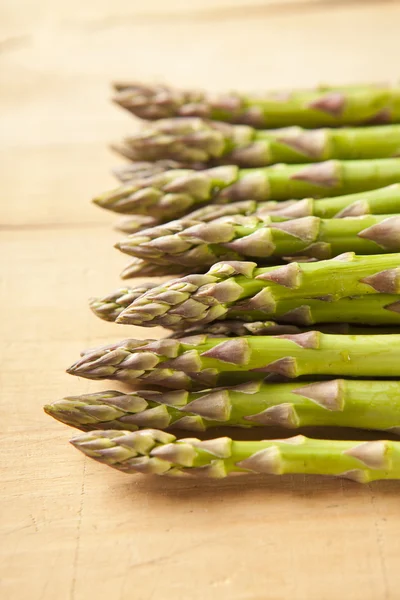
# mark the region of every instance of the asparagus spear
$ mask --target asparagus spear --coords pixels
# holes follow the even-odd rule
[[[180,161],[185,165],[198,164],[235,164],[241,167],[262,167],[282,162],[287,163],[307,163],[333,159],[363,159],[386,158],[400,155],[400,125],[351,128],[309,130],[298,127],[290,127],[273,130],[258,130],[246,125],[234,125],[195,118],[175,118],[156,121],[137,134],[125,138],[123,144],[115,149],[132,160],[142,160],[155,161],[169,159]]]
[[[367,214],[398,214],[400,210],[400,184],[393,184],[386,187],[365,192],[329,198],[316,199],[308,198],[298,200],[258,202],[251,200],[222,205],[210,204],[190,213],[179,221],[182,223],[181,230],[188,225],[188,221],[209,222],[222,217],[239,215],[264,217],[269,215],[276,220],[299,218],[307,216],[317,216],[323,218],[338,218],[354,216],[361,216]],[[140,216],[130,216],[122,219],[117,227],[120,231],[130,234],[145,229],[146,225],[139,220],[144,218]],[[169,223],[160,226],[154,218],[152,223],[148,225],[145,234],[154,237],[170,234]],[[156,234],[147,230],[157,226]]]
[[[256,169],[241,169],[233,165],[220,166],[200,171],[186,169],[178,169],[156,174],[152,177],[133,179],[129,183],[95,198],[94,202],[101,207],[120,213],[146,215],[161,221],[165,221],[182,216],[200,205],[213,203],[224,204],[234,201],[253,199],[257,201],[299,199],[309,196],[322,197],[338,196],[375,189],[400,181],[400,158],[388,158],[388,159],[344,161],[333,160],[309,165],[288,165],[282,164]]]
[[[386,317],[385,306],[391,304],[400,303],[400,295],[377,294],[372,296],[367,296],[344,298],[333,303],[333,307],[324,300],[316,299],[301,299],[293,300],[289,299],[280,302],[281,312],[280,318],[285,320],[285,313],[288,303],[293,312],[293,306],[303,309],[292,315],[292,319],[299,322],[311,320],[304,317],[311,315],[312,320],[334,318],[338,323],[320,323],[316,329],[328,333],[367,334],[383,334],[396,333],[396,327],[384,327],[356,325],[342,322],[343,315],[355,321],[359,319],[372,323],[380,323],[392,319],[393,325],[400,324],[397,313],[393,311],[393,316]],[[243,320],[232,320],[216,321],[205,326],[200,325],[175,331],[169,337],[175,338],[200,334],[214,335],[218,337],[260,335],[274,335],[288,333],[300,333],[311,330],[306,326],[300,327],[294,324],[278,323],[274,321],[254,320],[258,318],[263,319],[262,311],[253,310],[249,311],[242,311],[237,307],[232,307],[227,314]],[[121,288],[106,297],[90,299],[90,307],[96,316],[104,320],[114,322],[124,309],[128,307],[137,296],[142,293],[143,286],[138,286],[134,288]],[[147,283],[148,287],[155,285]]]
[[[276,222],[270,217],[245,217],[238,215],[234,217],[225,217],[211,222],[192,225],[182,230],[171,228],[169,235],[152,237],[143,232],[132,236],[116,244],[116,247],[126,254],[136,256],[157,264],[179,264],[185,267],[210,266],[220,259],[231,260],[244,260],[255,259],[259,265],[271,262],[271,257],[302,256],[324,259],[350,251],[365,255],[400,251],[400,215],[374,215],[324,220],[314,216],[300,218],[284,222]]]
[[[321,375],[351,377],[400,377],[400,335],[342,335],[324,334],[315,330],[304,333],[273,336],[251,336],[239,338],[220,338],[204,335],[176,339],[148,340],[127,340],[87,351],[68,369],[68,373],[91,379],[111,379],[133,384],[140,382],[175,389],[200,389],[234,384],[235,376],[238,382],[264,378],[271,373],[290,378]]]
[[[235,441],[227,437],[223,437],[204,441],[194,438],[177,439],[174,435],[161,431],[148,429],[135,432],[112,430],[88,432],[72,439],[71,443],[87,456],[126,473],[142,473],[175,476],[200,476],[214,478],[222,478],[232,473],[260,473],[272,475],[281,475],[287,473],[298,473],[336,476],[362,483],[383,479],[400,479],[400,442],[383,440],[366,442],[311,439],[301,435],[285,439],[254,441]]]
[[[196,431],[201,431],[221,425],[247,427],[271,425],[293,428],[308,426],[333,426],[383,430],[400,434],[400,381],[350,380],[338,379],[317,382],[275,383],[265,383],[257,381],[211,391],[189,392],[183,390],[170,392],[143,390],[126,394],[119,391],[106,391],[78,396],[67,397],[44,407],[45,412],[62,422],[85,431],[96,429],[125,429],[130,431],[150,427],[162,429],[171,427]]]
[[[260,312],[266,318],[276,313],[277,302],[286,301],[290,303],[300,299],[318,299],[325,302],[327,313],[335,314],[335,299],[379,293],[387,295],[400,293],[400,254],[357,256],[352,253],[347,253],[330,260],[307,263],[291,263],[282,267],[257,268],[256,263],[235,261],[217,263],[204,275],[191,275],[170,281],[154,288],[137,299],[118,316],[117,322],[147,326],[161,325],[174,328],[180,328],[192,323],[199,325],[222,319],[233,311],[239,311],[242,319],[251,311],[257,311],[256,321],[260,319]],[[297,306],[294,313],[291,307],[283,317],[289,322],[299,323],[300,316],[302,324],[309,324],[309,311]],[[383,312],[388,315],[398,310],[397,300],[383,305]],[[360,315],[362,319],[368,319],[368,300],[366,314]],[[348,321],[346,312],[342,312],[342,321]],[[331,322],[332,318],[325,318],[324,322]]]
[[[400,122],[400,88],[396,86],[390,87],[363,86],[359,87],[336,89],[299,90],[258,94],[248,94],[240,92],[231,92],[223,94],[215,94],[194,90],[180,90],[162,85],[146,85],[131,83],[128,87],[116,94],[113,101],[141,118],[151,120],[170,117],[194,116],[232,123],[247,124],[257,128],[283,127],[293,125],[298,125],[306,128]]]
[[[216,321],[205,326],[200,325],[175,331],[170,337],[183,337],[187,335],[207,334],[221,337],[251,335],[276,335],[282,333],[301,333],[309,330],[309,328],[287,323],[277,323],[273,321],[257,321],[257,310],[242,312],[234,307],[230,312],[243,320],[234,320]],[[334,302],[336,318],[341,319],[339,323],[318,324],[318,330],[328,333],[366,334],[371,333],[397,333],[393,327],[385,327],[354,325],[342,322],[343,314],[352,312],[355,319],[357,315],[364,314],[370,323],[373,319],[381,320],[380,313],[384,311],[384,306],[389,303],[400,302],[400,296],[381,294],[377,294],[373,296],[345,298]],[[91,298],[89,302],[90,307],[96,316],[105,321],[114,322],[124,309],[128,307],[137,297],[143,293],[143,288],[151,289],[155,284],[149,282],[132,288],[126,287],[100,298]],[[305,301],[308,306],[312,305],[314,309],[326,310],[326,302],[322,300],[305,299],[298,301],[299,306]]]
[[[318,329],[326,323],[336,327],[346,319],[349,332],[357,333],[377,333],[377,325],[400,325],[400,295],[382,294],[374,295],[354,296],[333,301],[315,298],[288,298],[277,301],[272,309],[263,308],[255,309],[250,309],[244,304],[239,303],[227,308],[226,318],[234,320],[228,321],[224,320],[195,327],[196,331],[224,335],[229,335],[241,331],[237,335],[261,334],[287,332],[279,329],[288,326],[292,328],[290,332],[296,332],[294,327],[306,327],[312,325],[319,324]],[[126,288],[128,293],[119,290],[105,298],[91,299],[90,307],[97,316],[108,321],[116,321],[121,313],[125,310],[131,297],[129,293],[130,288]],[[360,331],[353,325],[357,323],[368,326]],[[123,314],[123,323],[130,323],[130,318]],[[279,322],[269,321],[263,321],[266,317],[273,318]],[[382,333],[391,333],[390,328],[386,328]],[[177,328],[178,335],[182,335],[181,329]],[[186,326],[184,331],[188,331],[187,324],[183,321]],[[173,322],[170,327],[175,329]],[[134,294],[136,288],[131,288]]]

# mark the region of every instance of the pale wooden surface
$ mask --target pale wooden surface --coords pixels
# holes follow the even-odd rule
[[[244,487],[242,481],[195,483],[125,476],[83,458],[67,442],[72,432],[43,414],[40,406],[66,394],[80,393],[103,387],[65,375],[64,369],[75,360],[81,348],[147,332],[99,322],[87,309],[87,297],[118,287],[118,273],[125,261],[111,246],[117,235],[111,228],[112,217],[90,205],[89,197],[115,183],[108,171],[118,161],[106,149],[107,143],[135,127],[134,120],[108,102],[108,82],[113,78],[159,79],[179,85],[252,88],[393,79],[398,76],[400,5],[395,2],[334,2],[312,1],[256,2],[237,0],[148,1],[122,0],[40,0],[3,0],[0,7],[1,199],[1,396],[0,597],[14,600],[159,599],[192,600],[390,600],[399,598],[398,552],[400,484],[388,482],[366,486],[317,478],[254,478]]]

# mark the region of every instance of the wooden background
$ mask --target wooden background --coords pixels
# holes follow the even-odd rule
[[[103,323],[88,312],[87,297],[115,289],[125,260],[112,246],[118,235],[111,227],[113,217],[89,204],[92,195],[115,185],[109,169],[119,161],[107,149],[107,144],[135,128],[135,121],[109,102],[109,81],[118,77],[219,89],[239,87],[245,89],[395,79],[399,76],[400,36],[400,6],[398,2],[298,0],[253,2],[249,0],[85,0],[3,0],[0,7],[1,229],[1,402],[0,555],[1,597],[13,600],[159,599],[190,600],[387,600],[399,598],[400,483],[386,482],[364,486],[314,477],[250,478],[246,485],[235,480],[192,483],[120,474],[86,459],[67,444],[72,432],[43,414],[41,406],[66,394],[82,393],[102,387],[64,374],[81,349],[125,337],[145,336],[148,331]]]

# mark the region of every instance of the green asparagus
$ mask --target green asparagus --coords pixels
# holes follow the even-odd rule
[[[230,321],[224,320],[197,326],[201,332],[211,333],[218,332],[224,335],[231,331],[242,331],[241,335],[248,335],[252,333],[259,335],[265,334],[268,327],[270,334],[276,333],[274,329],[286,326],[293,327],[299,326],[304,327],[317,324],[320,330],[325,322],[336,327],[346,319],[349,332],[364,333],[377,333],[377,325],[400,326],[400,295],[384,294],[374,294],[375,295],[354,296],[333,301],[316,298],[288,298],[276,301],[274,308],[258,308],[249,309],[245,303],[239,303],[227,308],[226,319],[234,319]],[[131,298],[130,289],[136,295],[136,288],[126,288],[127,292],[119,290],[105,298],[92,299],[89,306],[97,316],[108,321],[117,321],[119,316],[127,307]],[[367,325],[366,331],[357,331],[356,323]],[[271,321],[262,321],[267,317],[275,319],[278,323]],[[130,323],[130,319],[124,315],[124,323]],[[387,327],[384,333],[391,333]],[[176,329],[172,322],[169,327]],[[186,322],[184,331],[188,330]]]
[[[268,318],[275,314],[278,302],[286,301],[289,314],[284,313],[284,319],[297,325],[301,317],[301,324],[310,324],[308,311],[297,306],[295,312],[289,307],[294,300],[314,299],[325,303],[327,316],[335,313],[335,299],[379,293],[387,295],[400,294],[400,254],[356,256],[351,252],[329,260],[306,263],[291,263],[281,267],[257,268],[256,263],[235,261],[216,263],[205,275],[191,275],[162,284],[144,294],[118,315],[117,322],[121,323],[148,326],[161,325],[173,328],[181,328],[193,323],[197,325],[223,319],[234,310],[240,312],[242,320],[251,311],[258,311],[255,319]],[[384,314],[398,313],[398,304],[396,300],[382,306]],[[373,324],[367,299],[364,314],[359,315],[360,322]],[[342,312],[342,321],[348,322],[347,313]],[[392,314],[387,320],[393,324]],[[325,318],[326,323],[334,318]]]
[[[222,425],[227,426],[251,427],[268,425],[295,428],[310,426],[333,426],[383,430],[400,434],[400,381],[352,380],[337,379],[317,382],[275,383],[252,382],[230,387],[191,393],[183,390],[168,392],[145,390],[128,393],[117,391],[106,391],[78,396],[67,397],[44,407],[45,412],[62,422],[85,431],[96,429],[124,429],[132,431],[149,427],[163,429],[171,427],[196,431],[201,431]]]
[[[216,321],[205,326],[200,325],[175,331],[170,337],[182,337],[186,334],[192,335],[200,333],[222,337],[231,336],[262,335],[273,335],[282,333],[300,333],[308,330],[305,325],[301,328],[297,325],[264,320],[257,321],[257,311],[247,311],[241,315],[240,307],[235,312],[235,307],[229,311],[242,319]],[[114,292],[104,297],[90,299],[89,304],[91,309],[96,316],[106,321],[114,322],[124,309],[128,307],[145,289],[150,289],[156,285],[150,281],[132,288],[128,287],[118,289]],[[373,296],[345,298],[335,302],[337,318],[343,317],[343,310],[348,313],[351,309],[354,315],[364,313],[369,314],[368,320],[372,321],[377,318],[388,302],[400,302],[400,295],[389,295],[378,294]],[[372,333],[396,333],[396,328],[358,325],[352,325],[340,322],[336,323],[319,324],[317,329],[329,333],[367,334]],[[306,302],[308,306],[319,307],[325,311],[326,302],[322,300],[304,299],[297,303]],[[371,305],[367,304],[372,301]]]
[[[227,316],[236,318],[233,320],[215,321],[204,326],[200,325],[187,328],[183,330],[177,329],[170,337],[182,337],[186,334],[191,335],[200,334],[215,335],[220,337],[233,336],[262,335],[273,335],[287,333],[300,333],[309,330],[310,321],[319,323],[317,329],[328,333],[371,334],[396,333],[398,329],[394,325],[400,325],[400,321],[395,312],[387,318],[385,306],[397,303],[400,308],[400,295],[377,294],[373,295],[344,298],[331,303],[318,299],[289,299],[278,302],[280,309],[276,314],[285,320],[285,311],[289,306],[292,312],[287,319],[299,322],[302,326],[286,323],[278,323],[274,321],[255,320],[264,318],[263,310],[249,310],[242,311],[237,305],[228,310]],[[134,288],[122,288],[102,298],[94,298],[90,300],[90,307],[96,316],[107,321],[114,322],[124,309],[128,307],[142,292],[144,286],[140,285]],[[352,325],[342,322],[344,315],[353,322],[365,321],[376,325]],[[375,323],[384,323],[389,321],[393,323],[391,327],[378,327]],[[320,323],[318,319],[330,319],[338,321],[333,323]],[[150,289],[154,284],[150,283],[146,284]]]
[[[400,377],[400,334],[380,335],[343,335],[325,334],[315,330],[299,334],[286,334],[275,336],[250,336],[238,338],[220,338],[204,335],[199,335],[176,339],[148,340],[137,340],[131,339],[87,351],[68,369],[68,373],[90,379],[111,379],[133,384],[142,383],[176,389],[200,389],[234,384],[233,378],[238,382],[264,378],[271,373],[290,378],[302,376],[379,377]]]
[[[94,202],[101,207],[118,213],[145,215],[163,221],[181,217],[200,205],[211,204],[224,204],[236,201],[251,199],[257,201],[299,199],[309,196],[320,197],[328,197],[365,191],[400,182],[400,158],[387,158],[389,159],[342,161],[334,160],[306,165],[288,165],[282,164],[256,169],[242,169],[233,165],[220,166],[200,171],[185,169],[179,169],[167,171],[143,178],[139,177],[120,187],[95,198]]]
[[[141,118],[152,120],[173,117],[198,117],[233,123],[242,123],[258,128],[270,128],[297,125],[308,128],[350,125],[394,123],[400,122],[400,86],[386,87],[364,86],[349,88],[283,91],[260,94],[248,94],[240,92],[230,92],[223,94],[215,94],[194,90],[179,90],[163,85],[144,85],[130,82],[128,87],[116,87],[120,90],[113,99],[116,103]]]
[[[254,441],[235,441],[227,437],[204,441],[194,438],[178,439],[171,434],[159,430],[147,429],[135,432],[115,430],[93,431],[81,435],[71,440],[72,444],[87,456],[126,473],[138,473],[177,476],[201,476],[211,478],[222,478],[233,473],[259,473],[271,475],[293,474],[297,473],[336,476],[362,483],[383,479],[400,479],[400,442],[383,440],[365,442],[355,441],[318,440],[299,435],[287,439]]]
[[[124,139],[124,143],[115,149],[131,160],[140,160],[155,161],[172,159],[180,162],[187,166],[199,163],[204,165],[233,164],[242,167],[261,167],[279,163],[308,163],[334,159],[363,159],[386,158],[398,156],[400,152],[400,125],[350,128],[307,130],[296,126],[273,130],[258,130],[246,125],[232,125],[225,123],[208,121],[196,118],[177,118],[156,121],[140,132]]]
[[[180,220],[183,228],[189,226],[186,221],[209,222],[222,217],[239,215],[264,217],[270,216],[277,220],[299,218],[307,216],[317,216],[323,218],[337,218],[359,216],[370,214],[400,214],[400,184],[393,184],[386,187],[370,191],[331,198],[294,200],[278,202],[271,201],[267,202],[258,202],[251,200],[221,205],[213,204],[205,206],[190,213]],[[154,218],[148,226],[140,220],[151,218],[132,215],[134,216],[124,217],[117,227],[120,231],[131,234],[141,230],[157,227],[155,237],[170,234],[169,223],[160,226]],[[145,235],[153,235],[147,229]]]
[[[151,237],[144,232],[131,236],[115,245],[123,252],[161,265],[179,264],[185,267],[210,266],[219,260],[254,260],[260,265],[270,262],[272,257],[288,257],[305,256],[320,259],[326,259],[350,251],[365,255],[400,251],[400,215],[372,215],[324,220],[314,216],[300,218],[284,222],[276,222],[270,217],[245,217],[238,215],[234,217],[224,217],[208,223],[198,223],[180,231],[172,228],[170,235]]]

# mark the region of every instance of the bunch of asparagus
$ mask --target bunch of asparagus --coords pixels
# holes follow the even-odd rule
[[[299,435],[270,440],[240,442],[225,436],[205,441],[194,437],[177,439],[169,430],[202,432],[220,426],[301,428],[327,426],[383,431],[391,436],[400,434],[400,87],[365,85],[251,95],[232,93],[217,96],[197,91],[181,91],[162,86],[145,86],[127,82],[116,85],[115,102],[141,118],[153,121],[113,148],[132,162],[116,172],[123,185],[93,199],[98,206],[127,215],[118,228],[130,235],[115,245],[134,260],[122,272],[123,279],[141,276],[180,276],[163,283],[153,279],[89,301],[94,314],[107,321],[149,327],[160,325],[171,331],[161,340],[128,339],[84,352],[67,372],[90,379],[123,382],[131,391],[110,390],[64,398],[44,408],[57,420],[86,432],[71,441],[84,454],[122,471],[177,476],[224,477],[231,473],[307,473],[339,476],[361,482],[400,477],[400,442],[389,439],[363,442],[314,439]]]

